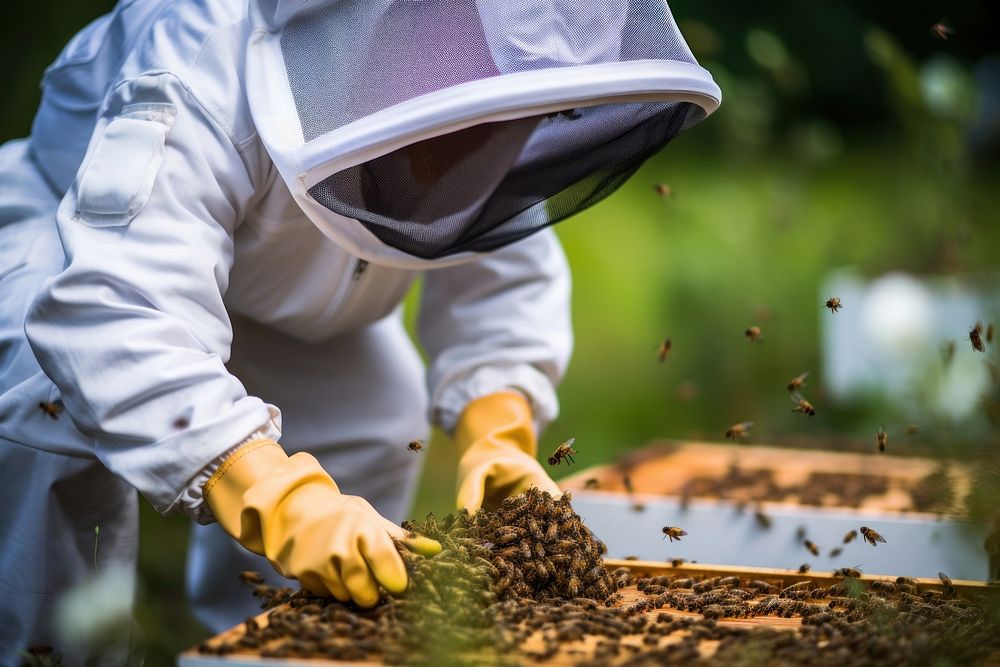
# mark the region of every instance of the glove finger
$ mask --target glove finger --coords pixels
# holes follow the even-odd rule
[[[322,597],[333,597],[343,602],[349,601],[350,597],[343,586],[332,586],[327,584],[332,582],[329,577],[324,578],[319,574],[315,572],[306,572],[298,577],[301,586],[313,594]]]
[[[425,557],[432,557],[442,550],[440,543],[432,539],[410,532],[404,530],[396,524],[383,517],[383,524],[390,535],[411,551]]]
[[[372,534],[366,534],[359,537],[360,552],[375,580],[389,593],[397,595],[405,592],[408,584],[408,574],[402,558],[397,549],[396,545],[387,534],[372,531]]]
[[[479,510],[483,502],[485,491],[483,475],[480,473],[472,472],[463,479],[459,487],[457,495],[457,507],[461,509],[464,508],[473,514]]]
[[[343,560],[341,568],[344,583],[351,597],[357,605],[363,608],[370,608],[376,605],[381,596],[377,581],[361,551],[355,548],[352,554]],[[405,589],[405,569],[400,560],[400,565],[402,569]],[[391,580],[390,584],[397,583]],[[400,558],[396,553],[396,559]]]

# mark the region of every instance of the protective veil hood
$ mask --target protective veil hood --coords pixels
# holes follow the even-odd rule
[[[370,261],[402,268],[426,268],[459,262],[516,241],[605,198],[666,143],[716,110],[722,95],[709,73],[698,65],[676,27],[665,0],[553,0],[249,0],[252,29],[247,54],[246,80],[250,105],[261,139],[300,207],[325,234],[348,251]]]

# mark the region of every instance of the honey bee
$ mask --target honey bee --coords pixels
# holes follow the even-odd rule
[[[751,420],[733,425],[726,431],[725,436],[728,439],[735,441],[739,438],[748,435],[750,430],[754,423]]]
[[[798,393],[796,393],[791,396],[791,400],[796,404],[792,411],[804,414],[810,416],[815,416],[816,412],[812,404]]]
[[[768,515],[764,513],[762,509],[758,508],[755,513],[755,519],[759,527],[766,530],[771,528],[772,524],[772,520]]]
[[[819,556],[820,552],[819,548],[816,544],[811,541],[807,539],[803,541],[803,544],[809,551],[813,556]]]
[[[843,540],[843,544],[847,544],[853,541],[858,536],[858,530],[852,530],[845,534]]]
[[[681,537],[688,535],[686,531],[678,527],[672,526],[663,526],[662,531],[664,538],[670,538],[670,542],[677,541],[681,541]]]
[[[631,506],[631,510],[635,512],[644,512],[646,508],[644,503],[637,502],[633,502]]]
[[[825,307],[829,309],[832,313],[836,313],[842,306],[841,298],[835,297],[829,297],[825,303]]]
[[[634,489],[629,475],[625,474],[622,480],[623,484],[626,494],[630,495],[634,493]]]
[[[876,441],[878,448],[880,452],[884,452],[886,448],[888,441],[888,435],[884,429],[885,428],[880,428],[876,435]]]
[[[568,464],[575,462],[572,456],[579,453],[571,447],[575,443],[575,438],[571,438],[558,446],[554,452],[553,455],[548,458],[548,464],[551,466],[559,465],[564,459],[568,461]]]
[[[62,411],[62,404],[55,402],[46,402],[44,401],[37,404],[42,413],[54,420],[58,420],[59,415]]]
[[[859,578],[861,576],[862,572],[856,565],[853,569],[848,567],[836,569],[833,572],[834,576],[845,577]]]
[[[417,440],[413,440],[407,445],[407,449],[412,452],[419,453],[423,449],[423,445],[421,441]]]
[[[752,342],[756,342],[762,340],[762,332],[760,326],[749,326],[745,331],[745,337]]]
[[[809,572],[811,568],[810,564],[806,563],[802,563],[799,567],[797,571],[800,574],[805,574]]]
[[[989,323],[986,330],[986,343],[992,343],[994,335],[994,327],[993,323]]]
[[[836,558],[840,556],[843,550],[839,547],[835,547],[830,551],[829,556],[831,558]]]
[[[809,374],[808,372],[803,372],[803,373],[793,378],[788,382],[787,387],[788,392],[796,392],[803,387],[807,385],[805,381]]]
[[[943,364],[946,366],[950,365],[955,353],[956,347],[955,341],[950,341],[942,346],[941,351]]]
[[[662,363],[665,361],[671,351],[672,347],[672,341],[670,338],[666,338],[660,343],[658,353],[659,362]]]
[[[873,546],[877,546],[878,542],[886,543],[886,540],[875,530],[865,526],[860,527],[860,533],[865,540]]]
[[[262,585],[265,583],[261,573],[254,571],[241,571],[238,576],[241,582],[247,584]]]
[[[584,486],[585,489],[598,489],[600,485],[598,478],[590,478],[585,481]]]
[[[672,193],[672,188],[670,185],[663,183],[658,183],[655,187],[656,193],[662,198],[668,198]]]
[[[954,29],[948,25],[942,20],[932,25],[929,29],[932,35],[938,39],[943,40],[947,40],[950,35],[954,34]]]
[[[172,427],[177,430],[183,430],[189,428],[190,423],[188,419],[184,417],[179,417],[172,422]]]
[[[904,435],[911,436],[917,434],[919,431],[919,427],[914,424],[909,424],[904,429]]]
[[[985,352],[985,346],[982,339],[982,324],[978,321],[975,326],[969,331],[969,339],[974,350],[980,352]]]

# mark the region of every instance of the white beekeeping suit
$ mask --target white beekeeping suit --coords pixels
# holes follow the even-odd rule
[[[455,435],[461,451],[459,505],[473,507],[532,484],[555,489],[534,458],[534,438],[558,410],[554,390],[570,354],[569,275],[551,224],[607,196],[651,154],[716,108],[719,91],[686,50],[662,1],[630,0],[589,9],[539,3],[534,11],[478,10],[475,2],[266,1],[126,0],[76,36],[45,75],[43,100],[29,138],[0,147],[0,489],[0,663],[26,645],[55,643],[50,616],[57,596],[101,566],[115,561],[134,568],[137,544],[136,489],[162,513],[183,511],[198,521],[189,553],[188,586],[198,616],[216,632],[255,612],[255,602],[236,585],[236,571],[274,567],[312,589],[369,604],[378,590],[399,588],[396,565],[368,552],[356,572],[285,558],[306,548],[310,534],[330,529],[332,545],[349,526],[386,542],[408,510],[420,460],[404,447],[436,423]],[[401,322],[399,303],[419,274],[424,278],[419,330],[429,361],[427,373]],[[281,503],[294,493],[342,507],[295,533]],[[233,519],[249,512],[260,519],[254,530]],[[95,561],[94,526],[101,530]]]

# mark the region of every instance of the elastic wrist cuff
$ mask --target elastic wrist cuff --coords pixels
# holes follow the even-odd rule
[[[234,450],[232,453],[205,484],[203,493],[206,501],[214,488],[234,465],[241,459],[252,452],[263,447],[272,446],[281,448],[274,440],[268,439],[261,439],[248,442]]]

